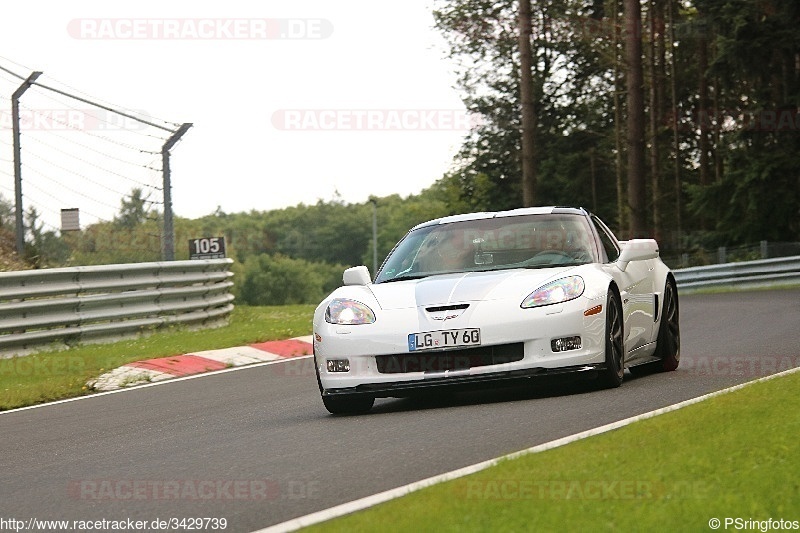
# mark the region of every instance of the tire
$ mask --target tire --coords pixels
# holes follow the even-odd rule
[[[657,345],[654,355],[660,358],[660,370],[665,371],[673,371],[678,368],[680,361],[680,337],[679,306],[677,290],[672,280],[668,280],[665,288],[662,314],[657,341]]]
[[[609,291],[607,298],[606,309],[605,348],[605,367],[598,377],[599,384],[605,388],[615,388],[620,386],[623,380],[624,370],[624,328],[621,305],[618,297],[613,291]]]
[[[322,396],[322,400],[325,407],[332,414],[358,414],[368,412],[372,407],[374,403],[374,397],[358,395],[343,395],[332,397]]]
[[[678,368],[680,360],[680,337],[679,308],[677,290],[673,281],[668,279],[665,288],[659,329],[656,342],[656,349],[653,355],[660,360],[655,361],[631,368],[632,373],[639,375],[668,371],[673,371]]]

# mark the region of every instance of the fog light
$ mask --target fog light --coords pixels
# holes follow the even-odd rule
[[[327,367],[327,371],[332,373],[335,372],[349,372],[350,370],[349,359],[326,359]]]
[[[576,350],[581,348],[581,336],[573,336],[571,337],[567,337],[555,339],[551,340],[551,348],[553,352],[559,352],[572,350]]]

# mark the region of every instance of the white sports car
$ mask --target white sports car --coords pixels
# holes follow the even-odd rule
[[[541,375],[565,373],[592,373],[604,387],[619,387],[626,367],[633,371],[674,370],[679,364],[680,345],[678,296],[674,276],[660,259],[657,242],[648,238],[620,242],[597,217],[580,208],[547,207],[451,216],[416,225],[395,247],[372,280],[365,266],[348,268],[343,275],[344,286],[335,290],[316,309],[313,322],[315,367],[323,403],[330,413],[368,412],[377,397],[403,397],[431,387],[453,387],[494,384]]]

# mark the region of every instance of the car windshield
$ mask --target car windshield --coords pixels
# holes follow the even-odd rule
[[[376,283],[418,278],[447,273],[561,266],[572,266],[596,261],[592,234],[586,218],[580,215],[558,214],[537,214],[458,221],[422,227],[408,233],[387,258],[376,278]]]

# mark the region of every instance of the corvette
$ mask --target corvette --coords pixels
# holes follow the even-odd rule
[[[336,414],[367,412],[378,397],[405,397],[430,388],[497,385],[536,376],[556,374],[586,374],[608,388],[621,386],[626,367],[633,373],[675,370],[680,362],[679,306],[675,278],[660,258],[655,239],[618,240],[600,219],[581,208],[541,207],[450,216],[417,225],[394,247],[372,280],[366,266],[351,267],[343,273],[343,286],[332,292],[315,310],[313,322],[314,362],[322,401],[329,412]]]

